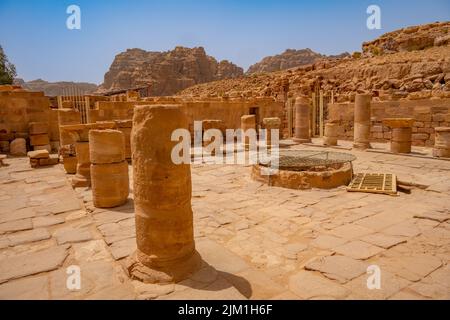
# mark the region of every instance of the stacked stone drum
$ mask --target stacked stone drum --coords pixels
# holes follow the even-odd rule
[[[91,178],[93,197],[93,202],[95,207],[103,208],[107,208],[119,206],[123,204],[127,201],[129,190],[128,164],[125,158],[125,141],[124,134],[117,130],[90,130],[89,135],[89,140],[91,168]]]
[[[335,123],[327,123],[326,125],[325,123],[324,141],[324,145],[331,146],[337,146],[337,141],[339,125]]]
[[[293,141],[299,143],[310,143],[311,141],[310,124],[311,114],[311,109],[309,101],[306,97],[298,97],[295,101],[295,132],[294,136]]]
[[[132,149],[134,205],[135,203],[137,251],[131,258],[127,267],[131,277],[147,283],[154,283],[177,282],[187,278],[190,274],[198,269],[201,263],[199,256],[195,249],[191,197],[192,192],[190,163],[182,163],[176,164],[172,158],[172,152],[178,142],[170,140],[172,133],[178,129],[188,129],[188,120],[186,116],[178,105],[161,105],[147,106],[136,106],[134,113],[131,145]]]
[[[391,140],[391,144],[390,148],[392,153],[411,153],[412,135],[412,126],[414,122],[414,118],[389,118],[383,120],[383,124],[391,128],[392,129]]]
[[[371,100],[372,96],[369,94],[357,94],[355,98],[354,121],[354,142],[353,147],[362,150],[370,148],[370,138],[371,116]]]

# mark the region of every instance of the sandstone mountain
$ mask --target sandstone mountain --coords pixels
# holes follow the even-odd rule
[[[48,96],[54,96],[76,94],[88,94],[92,93],[98,89],[96,84],[81,82],[48,82],[41,79],[25,82],[23,79],[17,78],[14,81],[15,84],[22,86],[22,88],[32,91],[42,91]]]
[[[149,52],[139,49],[129,49],[125,52],[118,54],[115,58],[109,70],[104,77],[104,82],[99,89],[97,93],[140,87],[149,87],[151,95],[156,96],[171,95],[181,90],[194,85],[211,81],[238,77],[243,75],[243,69],[225,60],[219,62],[213,57],[206,55],[204,48],[201,47],[193,48],[176,47],[174,50],[165,52]]]
[[[334,56],[328,56],[317,53],[308,48],[299,50],[288,49],[281,54],[273,56],[269,56],[264,58],[259,62],[249,67],[247,74],[248,74],[279,71],[301,66],[311,64],[320,60],[327,59],[336,59],[343,58],[350,55],[348,53],[344,53],[340,55]]]
[[[283,71],[250,75],[236,79],[213,82],[188,88],[178,95],[199,96],[259,96],[282,97],[286,94],[293,97],[299,94],[311,95],[316,86],[328,93],[333,91],[338,102],[352,101],[356,92],[370,92],[380,99],[398,99],[407,97],[411,99],[430,97],[450,97],[450,45],[448,39],[450,28],[450,22],[442,22],[401,29],[383,36],[371,42],[363,44],[363,54],[353,54],[351,58],[331,60],[321,60],[309,65]],[[376,47],[381,48],[391,48],[388,50],[371,50]]]

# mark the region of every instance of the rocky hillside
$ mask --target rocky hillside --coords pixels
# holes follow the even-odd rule
[[[80,82],[48,82],[41,79],[26,82],[22,79],[18,78],[13,82],[16,84],[27,90],[34,91],[43,91],[47,96],[51,96],[68,95],[72,93],[70,92],[75,92],[79,94],[88,94],[92,93],[98,89],[96,84]]]
[[[165,52],[149,52],[139,49],[130,49],[116,56],[109,70],[105,75],[104,82],[99,89],[97,93],[124,89],[149,86],[151,95],[156,96],[171,95],[183,89],[198,84],[218,80],[238,77],[243,75],[243,69],[225,60],[219,62],[213,57],[206,55],[205,51],[202,47],[192,48],[176,47],[174,50]]]
[[[288,49],[281,54],[273,56],[269,56],[264,58],[259,62],[249,67],[247,74],[248,74],[279,71],[301,66],[311,64],[320,60],[327,59],[336,59],[343,58],[350,55],[348,53],[344,53],[340,55],[334,56],[328,56],[317,53],[308,48],[299,50]]]
[[[382,99],[397,99],[407,97],[411,99],[429,97],[450,97],[450,45],[448,41],[442,40],[449,34],[450,22],[445,22],[407,28],[383,36],[371,43],[383,47],[386,39],[390,37],[402,45],[392,47],[397,50],[368,52],[370,43],[363,44],[364,54],[353,54],[351,58],[332,60],[321,60],[309,65],[283,71],[245,76],[238,79],[219,81],[192,87],[180,92],[179,95],[200,96],[268,96],[277,97],[282,96],[287,92],[288,96],[295,96],[299,94],[310,95],[317,84],[324,91],[334,91],[337,101],[342,102],[352,100],[356,92],[370,92]],[[417,45],[427,37],[434,41],[426,40],[427,45]],[[405,43],[413,44],[408,47]]]
[[[384,55],[383,54],[399,52],[421,50],[435,46],[440,46],[449,44],[450,40],[450,24],[448,23],[437,23],[408,27],[385,34],[373,41],[363,43],[362,47],[364,56]]]

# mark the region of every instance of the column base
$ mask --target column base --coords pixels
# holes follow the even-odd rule
[[[311,143],[312,141],[313,140],[309,139],[295,138],[291,139],[293,140],[293,142],[301,144],[304,143]]]
[[[360,150],[371,149],[371,147],[370,143],[353,143],[353,148],[356,149]]]
[[[159,267],[148,267],[139,261],[137,250],[134,254],[127,258],[126,263],[126,270],[131,279],[137,280],[145,283],[158,284],[176,283],[186,279],[191,275],[200,269],[202,262],[200,255],[197,251],[186,260],[174,262],[169,265]]]
[[[82,176],[79,176],[77,175],[73,177],[71,182],[73,188],[86,187],[90,187],[91,183],[91,181]]]

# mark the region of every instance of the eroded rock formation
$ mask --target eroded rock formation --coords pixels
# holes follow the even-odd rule
[[[198,85],[182,91],[178,95],[195,96],[233,96],[276,97],[283,96],[287,87],[289,97],[294,97],[301,94],[310,96],[317,84],[325,92],[334,91],[336,102],[343,102],[354,101],[356,93],[371,92],[375,99],[386,100],[397,100],[403,98],[415,99],[435,97],[443,98],[450,97],[450,44],[444,40],[450,26],[450,22],[445,22],[411,28],[402,29],[394,39],[405,39],[407,34],[409,40],[395,40],[399,43],[420,43],[428,32],[433,41],[433,45],[428,41],[430,47],[425,45],[415,46],[399,45],[399,47],[408,49],[389,52],[380,51],[376,54],[355,54],[350,58],[330,60],[321,60],[313,64],[283,71],[250,75],[237,79],[231,79]],[[367,42],[362,49],[368,47]],[[379,38],[385,39],[386,35]],[[382,39],[377,41],[382,44]]]
[[[306,49],[297,50],[293,49],[288,49],[281,54],[273,56],[269,56],[264,58],[259,62],[249,67],[247,74],[259,73],[268,72],[279,71],[301,66],[306,65],[312,64],[320,60],[327,59],[336,59],[345,57],[350,56],[347,52],[340,55],[334,56],[328,56],[317,53],[307,47]]]
[[[130,49],[116,56],[108,72],[105,74],[104,81],[98,92],[103,92],[133,88],[138,87],[149,87],[149,95],[156,96],[171,95],[181,90],[194,85],[211,81],[238,77],[243,75],[243,69],[225,60],[219,62],[211,56],[206,55],[205,49],[201,47],[193,48],[176,47],[174,50],[165,52],[150,52],[140,49]]]

